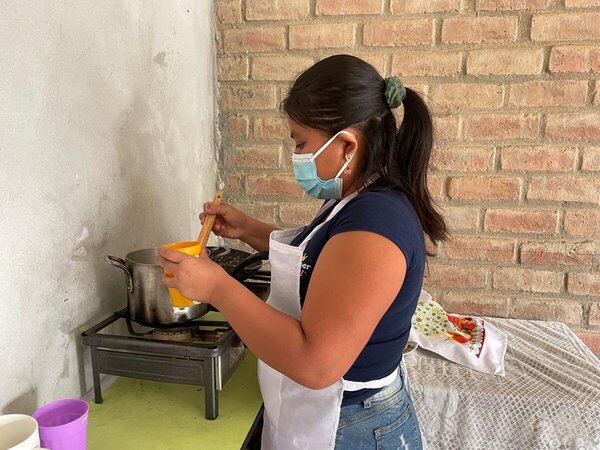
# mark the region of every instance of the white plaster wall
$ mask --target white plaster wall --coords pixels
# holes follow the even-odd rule
[[[215,100],[213,6],[212,1],[172,0],[83,1],[79,0],[34,1],[2,0],[0,12],[0,413],[29,413],[42,404],[59,398],[77,397],[91,389],[89,353],[80,345],[80,332],[126,303],[124,274],[102,260],[107,253],[122,256],[134,249],[153,247],[169,241],[196,238],[199,228],[198,215],[202,202],[213,197],[218,177],[215,156]]]

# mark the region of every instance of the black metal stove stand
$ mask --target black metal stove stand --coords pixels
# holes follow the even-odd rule
[[[218,415],[218,397],[217,390],[221,389],[241,360],[245,350],[243,345],[227,322],[219,321],[196,320],[181,325],[212,329],[217,328],[226,328],[214,342],[193,340],[179,341],[170,341],[153,338],[152,331],[135,332],[127,310],[123,309],[82,333],[82,343],[91,347],[91,354],[94,390],[96,403],[103,403],[100,380],[100,373],[105,374],[184,384],[201,385],[205,387],[205,419],[215,419]],[[121,320],[125,321],[127,326],[125,333],[113,334],[108,330],[103,330]],[[237,342],[238,346],[231,346]]]

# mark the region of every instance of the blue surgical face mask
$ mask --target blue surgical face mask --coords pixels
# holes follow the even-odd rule
[[[342,196],[342,180],[340,176],[350,163],[354,155],[354,153],[348,158],[334,178],[326,180],[322,180],[318,175],[315,160],[334,140],[340,134],[353,135],[349,132],[342,130],[334,135],[326,142],[315,153],[298,154],[294,153],[292,156],[292,162],[296,180],[302,189],[311,196],[318,199],[340,199]]]

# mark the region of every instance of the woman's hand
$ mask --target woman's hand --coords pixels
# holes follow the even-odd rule
[[[178,251],[159,246],[157,259],[159,264],[172,276],[163,275],[162,281],[167,287],[178,289],[182,295],[190,299],[199,301],[210,304],[217,288],[222,284],[227,274],[220,266],[209,259],[205,250],[198,258],[182,253]]]
[[[204,212],[200,214],[200,220],[203,225],[206,215],[216,215],[215,221],[212,230],[216,235],[233,239],[241,239],[247,233],[249,224],[251,222],[251,218],[237,209],[228,204],[214,205],[210,203],[204,203],[203,208]]]
[[[269,236],[272,231],[276,229],[274,226],[253,218],[228,204],[214,205],[210,203],[204,203],[203,208],[204,212],[200,214],[200,219],[203,224],[207,214],[216,215],[215,221],[212,230],[215,234],[222,237],[241,240],[255,249],[259,251],[264,251],[269,249]]]

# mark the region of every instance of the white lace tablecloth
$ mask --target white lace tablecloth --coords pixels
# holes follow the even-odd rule
[[[507,449],[532,450],[537,449],[600,450],[600,362],[569,328],[562,323],[505,319],[487,319],[508,335],[508,345],[505,360],[506,377],[482,374],[448,361],[430,352],[420,349],[404,356],[409,377],[412,396],[428,450],[498,450]]]

